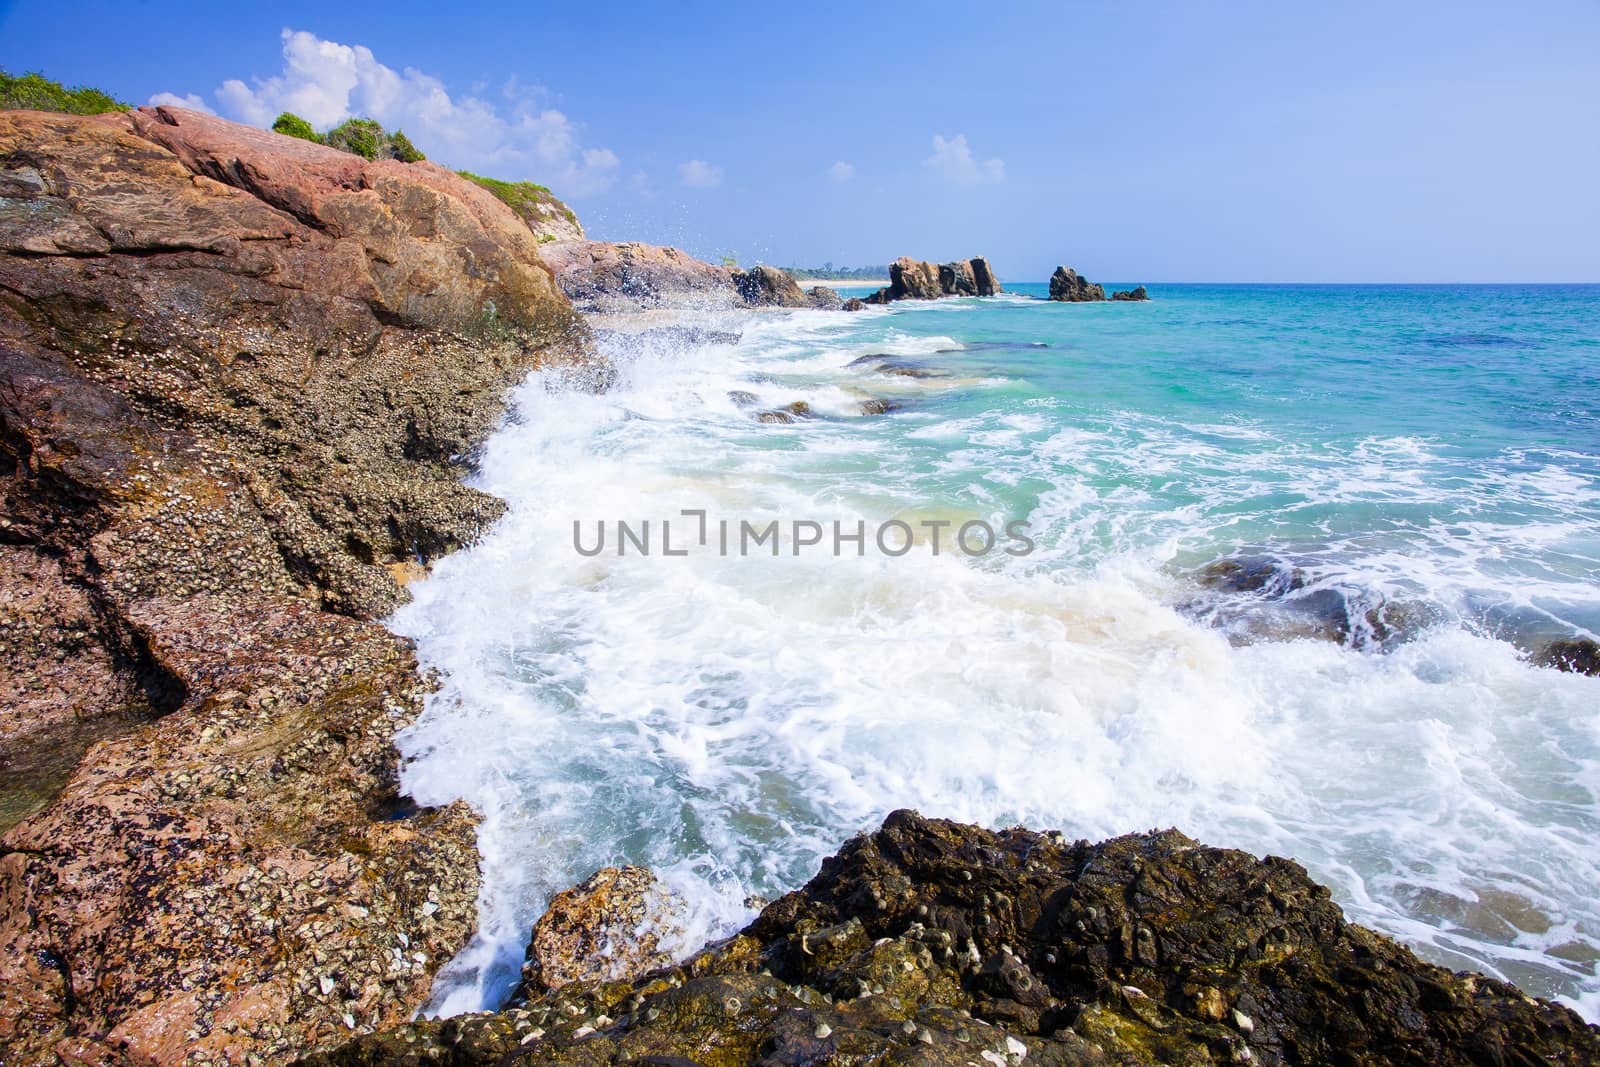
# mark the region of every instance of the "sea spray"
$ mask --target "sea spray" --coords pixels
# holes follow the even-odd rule
[[[1340,293],[1239,290],[1160,291],[1151,307],[1061,308],[1021,300],[959,301],[856,315],[778,313],[696,325],[743,333],[741,344],[629,349],[617,390],[602,397],[552,393],[537,376],[517,393],[517,415],[485,448],[478,482],[512,507],[480,545],[442,561],[396,620],[445,684],[404,740],[406,786],[425,804],[465,797],[484,813],[479,937],[441,976],[433,1011],[493,1007],[514,981],[529,927],[549,895],[618,860],[653,866],[693,904],[684,948],[746,920],[748,895],[772,896],[804,881],[844,838],[900,806],[992,825],[1020,822],[1092,838],[1170,824],[1212,843],[1292,856],[1331,886],[1349,913],[1451,965],[1487,970],[1600,1015],[1600,849],[1600,680],[1531,667],[1520,650],[1542,634],[1600,627],[1600,493],[1586,431],[1544,417],[1538,375],[1523,372],[1527,400],[1428,390],[1437,360],[1348,374],[1362,326]],[[675,515],[686,508],[765,521],[883,522],[898,516],[1027,517],[1039,546],[1027,555],[580,556],[571,546],[575,518]],[[1276,552],[1307,582],[1429,604],[1424,624],[1383,648],[1288,634],[1269,641],[1212,624],[1197,569],[1243,548]],[[1474,296],[1397,298],[1400,356],[1448,299],[1458,320],[1495,315]],[[755,422],[742,395],[770,406],[806,401],[816,417],[781,426]],[[919,362],[932,376],[888,375],[859,360],[876,352]],[[1580,357],[1552,342],[1543,370],[1559,377]],[[1288,311],[1320,328],[1287,336],[1272,323]],[[862,397],[893,398],[897,411],[864,416]]]

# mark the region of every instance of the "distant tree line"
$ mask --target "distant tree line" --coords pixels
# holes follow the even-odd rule
[[[888,265],[852,267],[836,267],[830,262],[818,267],[805,268],[793,267],[782,268],[798,279],[815,280],[874,280],[887,278],[890,274]]]

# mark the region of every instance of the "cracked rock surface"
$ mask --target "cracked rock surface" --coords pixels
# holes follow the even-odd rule
[[[404,1020],[425,998],[434,970],[471,935],[478,881],[473,815],[462,806],[419,812],[398,798],[393,733],[418,713],[423,687],[410,646],[377,623],[406,597],[400,581],[475,536],[501,513],[502,503],[460,482],[474,446],[500,419],[507,390],[537,367],[556,369],[579,384],[601,381],[587,330],[553,281],[527,225],[487,191],[434,164],[373,161],[177,108],[94,116],[0,111],[0,880],[0,1063],[35,1064],[275,1063],[359,1031]]]
[[[1576,1065],[1600,1062],[1600,1033],[1565,1007],[1527,997],[1506,983],[1432,967],[1392,940],[1345,921],[1328,892],[1291,861],[1204,846],[1173,830],[1129,835],[1096,844],[1018,829],[995,832],[899,811],[878,832],[851,840],[806,887],[771,904],[745,931],[678,964],[620,981],[577,981],[505,1012],[412,1023],[306,1059],[307,1067],[651,1064],[668,1067],[750,1064],[1099,1065],[1324,1064],[1369,1065]]]

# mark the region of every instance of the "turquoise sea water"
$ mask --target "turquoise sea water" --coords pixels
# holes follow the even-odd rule
[[[622,379],[606,396],[571,395],[536,377],[518,393],[518,416],[484,448],[479,481],[513,508],[481,545],[444,561],[396,619],[447,683],[406,741],[408,786],[426,803],[466,796],[485,812],[480,937],[442,976],[436,1008],[455,1011],[491,1004],[509,988],[529,925],[550,894],[619,859],[654,865],[692,904],[685,943],[741,924],[749,894],[771,895],[803,882],[843,838],[900,806],[991,824],[1022,822],[1090,838],[1172,824],[1210,843],[1291,856],[1330,886],[1349,913],[1451,966],[1488,970],[1600,1017],[1600,681],[1535,666],[1530,656],[1551,640],[1600,634],[1600,287],[1152,286],[1149,304],[1051,305],[1042,286],[1015,285],[1007,298],[896,305],[860,313],[703,313],[674,322],[740,334],[736,346],[666,333],[611,344]],[[925,539],[903,556],[797,545],[793,522],[882,524],[949,521],[941,554]],[[685,509],[784,529],[780,554],[727,555],[695,541]],[[948,550],[954,529],[1026,520],[1033,553],[971,556]],[[615,520],[654,524],[655,552],[616,554]],[[591,559],[574,550],[574,521],[592,545],[599,520],[613,524],[608,550]],[[786,424],[752,417],[799,401],[810,413]],[[660,523],[670,520],[687,557],[660,554]]]

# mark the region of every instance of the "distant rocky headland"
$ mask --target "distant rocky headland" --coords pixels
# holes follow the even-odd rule
[[[543,962],[508,1012],[413,1023],[440,966],[465,945],[477,921],[476,815],[463,804],[421,809],[399,793],[394,733],[415,718],[429,689],[409,644],[380,625],[429,563],[480,536],[505,505],[461,480],[515,385],[540,369],[562,388],[604,389],[613,374],[582,310],[852,306],[773,267],[725,268],[656,246],[591,242],[567,207],[541,186],[456,173],[366,126],[310,137],[259,130],[181,108],[131,108],[27,84],[48,106],[93,112],[0,110],[0,744],[0,1062],[6,1067],[216,1064],[741,1063],[1259,1063],[1574,1064],[1600,1062],[1596,1032],[1568,1010],[1490,980],[1429,967],[1390,940],[1350,924],[1295,864],[1207,848],[1172,831],[1091,844],[1020,830],[997,832],[897,814],[876,834],[849,843],[806,888],[771,905],[749,929],[679,964],[638,951],[633,969],[597,972],[590,917],[641,916],[638,901],[591,899],[651,882],[612,876],[563,904],[564,927],[539,942],[571,971]],[[880,302],[1001,293],[987,260],[895,262]]]

